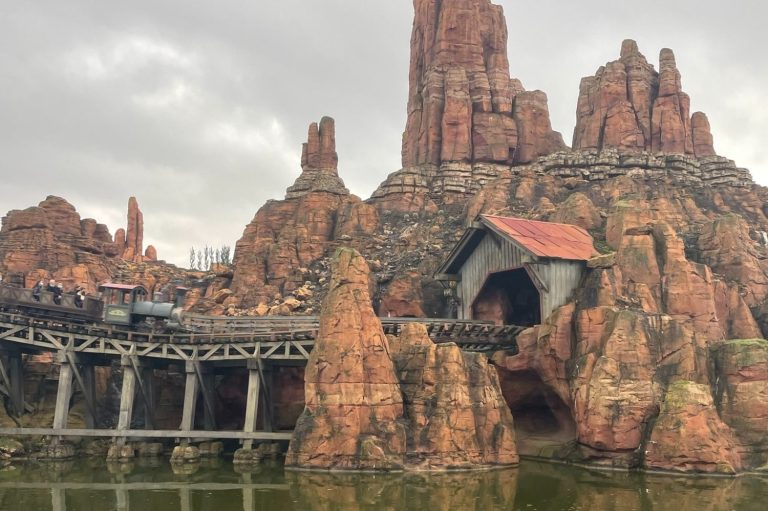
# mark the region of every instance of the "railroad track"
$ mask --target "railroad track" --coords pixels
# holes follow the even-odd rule
[[[121,351],[133,342],[147,350],[165,345],[180,346],[197,346],[210,352],[218,346],[267,346],[266,350],[277,349],[273,353],[277,352],[302,356],[311,349],[320,327],[319,318],[315,316],[283,316],[234,318],[188,314],[185,318],[185,326],[189,331],[158,332],[131,330],[111,325],[74,323],[0,311],[0,340],[6,339],[44,347],[58,348],[71,345],[85,346],[99,345],[106,350],[104,342],[111,342],[116,351]],[[424,324],[431,339],[437,343],[454,342],[464,350],[484,352],[503,349],[516,350],[516,337],[525,327],[511,325],[497,326],[490,322],[443,319],[408,318],[380,318],[386,335],[399,335],[404,325],[411,323]]]

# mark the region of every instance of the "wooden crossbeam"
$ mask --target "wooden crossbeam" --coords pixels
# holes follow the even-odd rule
[[[88,412],[91,417],[96,417],[96,407],[94,403],[82,376],[77,366],[74,354],[69,351],[65,351],[65,357],[73,372],[76,380],[82,391]]]

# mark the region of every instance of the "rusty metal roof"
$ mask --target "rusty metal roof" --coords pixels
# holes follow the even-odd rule
[[[587,260],[596,255],[591,235],[581,227],[572,225],[488,215],[481,215],[480,220],[495,231],[515,242],[523,248],[538,257],[572,260]]]

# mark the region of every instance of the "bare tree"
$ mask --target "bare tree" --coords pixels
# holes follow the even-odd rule
[[[189,259],[189,265],[190,269],[195,269],[196,258],[196,254],[194,246],[190,248]]]

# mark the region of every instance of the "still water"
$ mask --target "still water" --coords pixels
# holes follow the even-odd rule
[[[108,465],[102,462],[74,462],[54,464],[23,464],[0,470],[0,511],[263,511],[299,510],[304,511],[394,511],[583,510],[768,511],[768,477],[742,477],[733,479],[676,477],[667,475],[610,473],[525,461],[516,469],[474,473],[374,475],[301,473],[285,472],[279,464],[263,466],[253,472],[237,473],[229,461],[190,467],[174,472],[166,460],[125,465]]]

